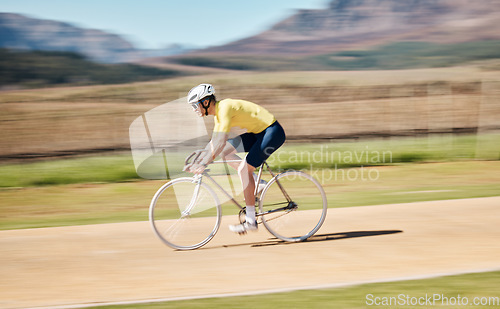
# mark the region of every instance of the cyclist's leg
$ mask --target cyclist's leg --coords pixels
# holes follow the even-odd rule
[[[255,217],[255,199],[254,192],[255,188],[254,173],[255,168],[247,163],[245,159],[238,163],[231,165],[236,168],[241,181],[243,190],[246,207],[246,224],[230,225],[229,227],[231,231],[242,234],[249,230],[257,230],[257,225]],[[232,145],[236,152],[247,152],[251,150],[257,140],[256,134],[250,133],[245,133],[234,139],[230,139],[227,143]],[[236,156],[235,154],[230,152],[229,154]]]
[[[235,232],[242,233],[249,229],[256,230],[257,226],[255,216],[255,183],[253,178],[253,174],[256,168],[262,164],[271,154],[283,144],[286,138],[284,131],[280,124],[277,121],[262,132],[252,135],[256,139],[247,154],[244,161],[242,161],[238,169],[239,176],[242,182],[246,207],[246,219],[247,223],[235,226],[230,226],[230,229]],[[244,146],[249,146],[249,142],[248,144]]]
[[[242,183],[245,202],[247,206],[255,206],[255,183],[254,179],[253,174],[256,168],[252,165],[248,164],[246,160],[243,160],[240,164],[238,168],[238,173]]]
[[[242,160],[236,153],[241,152],[248,152],[254,144],[256,140],[255,134],[250,133],[246,133],[241,135],[234,138],[228,140],[225,147],[222,152],[221,157],[225,160]],[[239,170],[240,163],[236,162],[227,163],[236,170]]]
[[[250,149],[244,161],[240,165],[238,172],[243,185],[244,196],[247,207],[250,205],[253,212],[251,217],[255,218],[255,183],[253,178],[253,174],[256,168],[260,166],[271,154],[283,144],[286,138],[284,131],[280,124],[276,121],[264,131],[255,135],[256,141]]]

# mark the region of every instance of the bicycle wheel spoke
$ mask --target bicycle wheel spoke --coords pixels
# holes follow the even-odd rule
[[[177,227],[182,224],[184,219],[180,218],[176,220],[175,220],[173,224],[171,225],[166,225],[164,232],[161,234],[169,237],[169,239],[175,239],[175,235],[178,234],[179,230],[181,230]]]

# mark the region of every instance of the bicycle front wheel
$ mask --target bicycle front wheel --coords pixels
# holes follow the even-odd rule
[[[320,228],[325,220],[328,207],[326,196],[324,191],[319,182],[309,175],[300,171],[288,171],[275,176],[266,186],[263,190],[260,200],[259,207],[263,224],[269,232],[279,239],[286,241],[296,242],[305,240],[315,234]]]
[[[207,185],[199,182],[193,178],[186,177],[173,180],[164,185],[157,191],[150,204],[149,217],[151,225],[155,233],[166,245],[179,250],[190,250],[199,248],[209,242],[215,235],[220,225],[221,219],[221,209],[219,201],[215,192]]]

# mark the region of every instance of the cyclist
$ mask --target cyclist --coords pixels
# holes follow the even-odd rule
[[[215,124],[211,140],[198,160],[190,166],[189,171],[198,174],[202,173],[208,164],[212,162],[219,155],[227,160],[240,160],[236,152],[249,152],[241,163],[229,163],[237,170],[243,186],[244,197],[246,205],[246,221],[242,224],[228,226],[231,231],[241,234],[258,229],[255,214],[255,169],[261,165],[266,159],[284,143],[286,136],[282,127],[273,115],[262,107],[249,101],[233,99],[216,100],[214,87],[209,84],[200,84],[189,91],[187,101],[201,118],[213,114]],[[234,138],[229,138],[230,130],[239,128],[246,130],[246,132]]]

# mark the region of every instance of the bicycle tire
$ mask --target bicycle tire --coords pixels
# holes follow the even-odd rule
[[[220,226],[222,214],[219,200],[216,194],[209,186],[204,183],[200,183],[195,201],[193,199],[198,181],[192,177],[183,177],[171,181],[163,185],[156,193],[151,202],[149,210],[149,220],[154,232],[160,239],[165,244],[177,250],[191,250],[199,248],[208,243],[216,234]]]
[[[296,242],[303,241],[314,235],[321,227],[326,217],[328,206],[326,195],[322,187],[318,181],[306,173],[292,170],[281,173],[275,176],[266,186],[263,190],[260,197],[259,208],[261,214],[262,222],[268,231],[277,238],[289,242]],[[296,205],[290,204],[285,195],[281,190],[280,185]],[[289,209],[275,212],[268,212],[288,206],[291,207]]]

